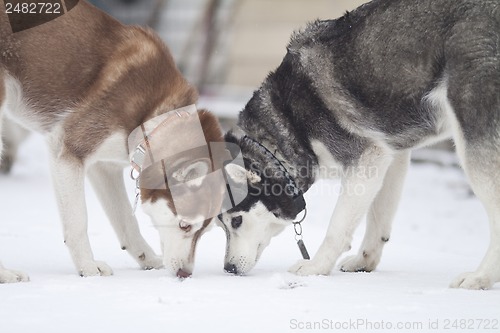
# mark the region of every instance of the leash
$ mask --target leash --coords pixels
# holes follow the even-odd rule
[[[294,228],[295,234],[295,238],[298,247],[303,259],[308,260],[310,259],[310,257],[304,242],[302,233],[303,233],[302,223],[303,223],[307,215],[306,203],[303,197],[303,192],[298,186],[294,179],[283,164],[269,149],[259,142],[253,138],[247,135],[246,135],[241,139],[245,140],[250,141],[254,144],[266,155],[276,162],[275,164],[280,170],[284,175],[287,181],[287,185],[286,186],[292,189],[293,196],[292,198],[295,204],[295,208],[297,215],[303,211],[304,213],[303,217],[300,220],[292,222]]]

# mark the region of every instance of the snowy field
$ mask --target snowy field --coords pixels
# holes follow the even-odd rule
[[[0,285],[0,333],[29,332],[117,332],[238,332],[312,332],[314,327],[319,331],[360,331],[439,332],[500,332],[500,283],[488,291],[452,290],[447,286],[456,275],[476,268],[485,252],[489,238],[487,217],[479,201],[470,195],[463,173],[455,168],[430,165],[412,165],[407,179],[403,198],[392,233],[377,271],[370,273],[343,273],[336,270],[329,277],[298,277],[285,272],[300,257],[291,227],[273,241],[254,270],[246,277],[229,276],[222,271],[225,237],[221,229],[215,227],[200,241],[194,276],[184,281],[168,276],[165,270],[140,271],[133,260],[120,247],[93,193],[88,190],[89,232],[96,259],[106,261],[114,270],[114,277],[78,278],[64,243],[48,171],[45,147],[40,137],[32,136],[20,152],[20,159],[10,176],[0,176],[0,259],[6,267],[24,271],[30,275],[30,283]],[[304,238],[310,253],[314,253],[322,240],[335,200],[336,182],[322,182],[306,194],[309,215],[304,225]],[[159,253],[159,238],[149,219],[139,211],[142,233]],[[363,225],[356,234],[351,254],[355,253],[363,235]],[[131,200],[133,192],[131,180],[128,184]]]

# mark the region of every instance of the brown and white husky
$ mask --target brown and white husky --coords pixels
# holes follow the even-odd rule
[[[68,11],[69,4],[67,0],[64,14],[47,22],[24,30],[13,26],[14,22],[4,9],[0,11],[0,118],[9,117],[28,129],[44,134],[50,150],[51,169],[56,196],[64,231],[64,239],[79,274],[85,276],[113,274],[111,268],[105,263],[94,259],[87,232],[87,218],[83,178],[88,176],[116,232],[123,250],[127,250],[143,269],[159,268],[164,264],[141,236],[124,186],[123,168],[129,161],[127,138],[133,130],[149,120],[170,111],[196,103],[198,92],[182,77],[164,43],[151,30],[123,25],[86,2],[82,0],[71,3],[75,5]],[[165,228],[160,232],[166,265],[175,274],[184,278],[192,273],[196,242],[209,224],[209,219],[200,224],[181,221],[176,215],[167,189],[141,189],[142,203],[155,222]],[[204,111],[198,111],[199,117],[207,141],[221,141],[222,133],[214,116]],[[26,274],[6,269],[0,263],[0,282],[15,282],[28,280]],[[165,142],[166,149],[173,142]],[[0,8],[8,4],[1,1]],[[181,177],[189,173],[178,172]],[[164,246],[172,242],[177,246]],[[208,170],[201,165],[199,170]]]

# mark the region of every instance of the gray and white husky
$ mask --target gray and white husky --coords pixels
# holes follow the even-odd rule
[[[245,169],[230,165],[225,168],[232,179],[249,184],[250,195],[237,207],[219,216],[219,223],[226,230],[228,242],[224,270],[242,275],[254,267],[260,255],[271,239],[295,219],[305,206],[302,195],[319,177],[340,175],[343,189],[334,210],[324,241],[312,259],[299,262],[289,270],[300,275],[329,274],[340,255],[350,248],[353,231],[367,214],[366,234],[358,254],[343,261],[339,267],[344,271],[373,271],[380,260],[383,247],[390,237],[391,225],[399,200],[412,149],[451,137],[474,192],[484,204],[489,216],[491,232],[490,246],[477,271],[460,275],[450,286],[471,289],[487,289],[500,280],[500,2],[496,0],[374,0],[338,19],[314,22],[292,37],[281,65],[270,74],[239,115],[239,128],[226,134],[226,141],[240,144],[245,161]]]

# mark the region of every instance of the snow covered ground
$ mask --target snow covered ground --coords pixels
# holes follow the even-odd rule
[[[40,137],[32,136],[20,152],[20,159],[10,176],[0,176],[0,259],[6,267],[27,272],[32,280],[28,283],[0,285],[0,333],[27,332],[120,332],[311,332],[313,327],[323,331],[380,331],[384,329],[403,332],[475,332],[479,331],[496,332],[500,331],[500,284],[490,291],[452,290],[447,286],[457,274],[476,269],[485,251],[489,240],[486,215],[479,201],[470,195],[463,173],[455,168],[426,165],[415,165],[411,167],[391,238],[377,271],[370,273],[343,273],[335,270],[329,277],[298,277],[285,272],[300,257],[291,227],[271,243],[255,269],[246,277],[230,276],[222,272],[225,237],[221,229],[215,227],[200,241],[194,277],[183,281],[168,276],[164,270],[140,271],[126,252],[122,251],[93,193],[88,191],[90,236],[96,258],[107,262],[115,270],[112,277],[81,278],[77,276],[64,244],[48,171],[45,148]],[[338,183],[323,181],[306,194],[309,215],[304,225],[304,239],[313,254],[322,240],[335,200]],[[159,241],[156,231],[146,216],[139,212],[142,233],[158,251]],[[356,234],[352,254],[363,239],[362,225]],[[133,183],[128,183],[131,200]]]

